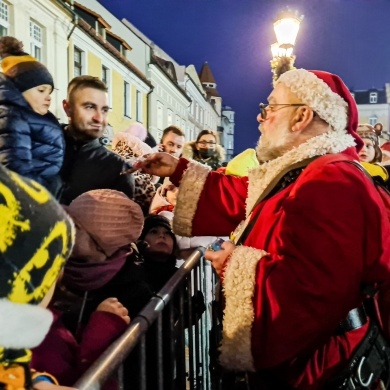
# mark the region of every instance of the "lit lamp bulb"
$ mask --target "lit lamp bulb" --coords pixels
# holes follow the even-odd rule
[[[277,43],[274,43],[271,47],[272,54],[271,67],[273,74],[273,78],[274,82],[278,79],[281,74],[291,69],[294,69],[294,64],[295,56],[293,53],[294,46],[303,16],[298,16],[298,14],[290,11],[286,11],[279,15],[279,18],[273,23],[275,34],[277,39]]]

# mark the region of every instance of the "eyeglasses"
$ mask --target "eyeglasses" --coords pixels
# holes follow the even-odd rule
[[[214,141],[201,141],[197,142],[197,143],[203,146],[212,145],[210,146],[215,145],[216,145],[216,142]]]
[[[305,104],[266,104],[260,103],[259,105],[261,118],[264,120],[267,118],[267,108],[268,108],[272,111],[277,111],[283,108],[293,106],[305,106]],[[274,106],[284,106],[277,109],[273,109]]]

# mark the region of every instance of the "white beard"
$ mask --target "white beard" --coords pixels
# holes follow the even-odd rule
[[[293,134],[289,132],[280,140],[276,144],[272,146],[269,141],[265,140],[263,136],[260,136],[259,140],[256,147],[256,152],[257,158],[261,164],[262,163],[273,160],[283,155],[294,147],[294,139]]]

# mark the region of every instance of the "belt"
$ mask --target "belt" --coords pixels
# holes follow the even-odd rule
[[[357,329],[361,327],[367,323],[367,316],[365,310],[363,306],[360,307],[356,308],[355,308],[350,311],[347,315],[339,324],[336,329],[336,333],[340,335],[353,330]]]

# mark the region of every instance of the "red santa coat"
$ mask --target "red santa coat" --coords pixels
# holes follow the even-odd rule
[[[390,233],[389,222],[377,191],[370,181],[353,165],[342,161],[308,166],[295,182],[255,207],[252,214],[257,220],[244,243],[236,248],[229,260],[224,275],[223,285],[226,301],[223,325],[223,339],[221,349],[221,363],[228,369],[255,371],[270,370],[296,389],[319,389],[327,378],[338,372],[345,364],[367,331],[367,325],[339,336],[335,335],[336,327],[349,311],[361,305],[361,288],[363,284],[379,283],[390,280]],[[296,162],[312,156],[343,151],[346,159],[357,159],[356,152],[352,149],[350,140],[319,136],[284,156],[251,171],[248,178],[237,178],[208,171],[205,167],[182,159],[171,181],[181,183],[174,221],[175,233],[190,235],[227,235],[248,214],[259,196],[281,170]]]

